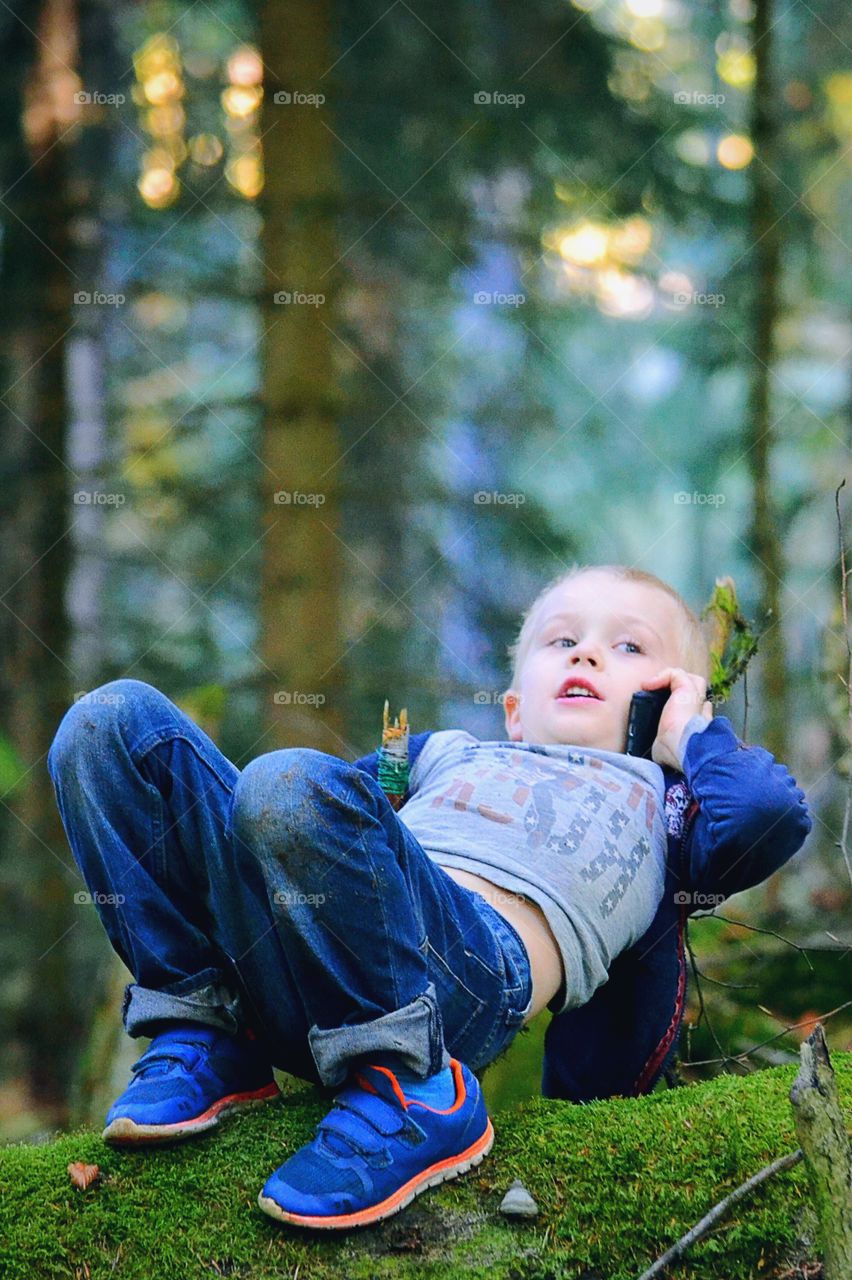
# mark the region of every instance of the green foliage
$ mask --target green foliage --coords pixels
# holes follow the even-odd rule
[[[10,741],[5,735],[0,734],[0,792],[6,797],[15,792],[28,771],[26,766]]]
[[[698,982],[689,967],[689,1000],[680,1047],[681,1062],[691,1081],[706,1079],[721,1069],[737,1073],[796,1061],[799,1046],[822,1011],[839,1010],[823,1023],[831,1052],[852,1046],[852,1008],[841,1008],[849,999],[849,984],[842,945],[832,945],[830,936],[813,939],[816,945],[808,947],[808,938],[793,933],[799,946],[791,946],[779,935],[753,933],[749,927],[754,913],[740,901],[727,903],[719,912],[691,918],[688,925],[691,949],[700,975],[705,1007],[702,1013],[697,996]],[[722,1055],[716,1037],[725,1053],[734,1056],[752,1050],[745,1059],[721,1068],[716,1060]],[[744,924],[726,922],[740,915]],[[780,1035],[788,1025],[797,1029]],[[708,1064],[690,1068],[691,1061]]]
[[[712,702],[727,702],[732,690],[740,676],[744,674],[751,658],[757,650],[759,640],[752,632],[751,625],[741,612],[733,577],[717,578],[710,600],[701,613],[702,620],[707,619],[712,630],[710,638],[711,674],[708,696]]]
[[[227,699],[227,691],[221,684],[209,683],[189,689],[174,701],[198,723],[211,722],[218,724],[221,720],[225,710]]]

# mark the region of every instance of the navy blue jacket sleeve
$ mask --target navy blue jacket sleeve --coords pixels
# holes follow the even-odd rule
[[[690,734],[683,753],[684,777],[699,807],[686,842],[684,873],[688,875],[691,889],[696,895],[721,895],[723,899],[761,883],[782,866],[799,850],[813,825],[804,794],[784,765],[777,763],[771,753],[759,746],[743,744],[737,737],[729,718],[717,715],[702,731]],[[713,908],[714,902],[698,902],[695,909]]]
[[[360,757],[353,762],[354,766],[369,774],[374,780],[378,781],[378,765],[379,755],[378,751],[374,751],[364,756]],[[431,730],[418,734],[409,735],[409,762],[412,767],[431,733]],[[403,798],[403,803],[411,796],[411,791],[407,788]]]

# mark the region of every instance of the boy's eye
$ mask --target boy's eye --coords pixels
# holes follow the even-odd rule
[[[569,637],[561,636],[551,641],[549,645],[559,645],[564,641],[568,644],[572,644],[577,643]],[[642,648],[637,643],[630,640],[626,640],[617,643],[633,646],[632,647],[635,651],[640,653],[643,652]]]

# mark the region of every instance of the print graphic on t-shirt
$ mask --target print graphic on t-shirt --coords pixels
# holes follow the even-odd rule
[[[650,852],[650,843],[644,835],[626,852],[621,850],[610,841],[605,842],[604,847],[580,873],[582,879],[591,881],[596,879],[609,867],[615,865],[619,867],[621,873],[601,903],[601,914],[605,916],[610,914],[621,900],[626,890],[633,881],[642,861]]]
[[[653,832],[656,812],[655,798],[649,787],[628,776],[590,779],[589,772],[602,770],[602,761],[571,751],[568,762],[585,768],[566,775],[564,758],[556,762],[533,751],[525,753],[494,750],[489,759],[475,748],[462,751],[459,768],[431,798],[432,810],[450,806],[457,812],[475,813],[490,822],[521,829],[524,844],[531,853],[546,851],[574,860],[579,877],[588,883],[598,880],[608,870],[616,873],[600,905],[600,915],[609,916],[621,900],[653,847],[645,832]],[[637,819],[645,831],[637,832]]]

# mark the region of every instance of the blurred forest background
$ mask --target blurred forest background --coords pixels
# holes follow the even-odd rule
[[[848,471],[852,398],[851,190],[852,10],[839,0],[529,0],[522,8],[499,0],[266,0],[11,0],[0,8],[0,327],[3,534],[0,555],[0,1141],[34,1137],[82,1120],[98,1125],[144,1043],[123,1036],[118,1010],[127,974],[112,954],[67,846],[44,761],[55,729],[73,698],[114,677],[153,682],[193,715],[239,766],[276,746],[310,745],[351,759],[379,745],[383,699],[408,708],[413,732],[459,726],[482,738],[502,738],[508,643],[540,583],[574,562],[626,561],[659,573],[700,610],[720,574],[734,577],[744,610],[761,633],[760,649],[723,711],[743,738],[770,747],[806,789],[816,825],[803,850],[769,883],[690,920],[689,1006],[677,1074],[658,1087],[790,1061],[820,1015],[832,1048],[852,1050],[852,882],[844,822],[850,763],[848,667],[835,491]],[[483,1079],[492,1109],[539,1092],[545,1011]]]

